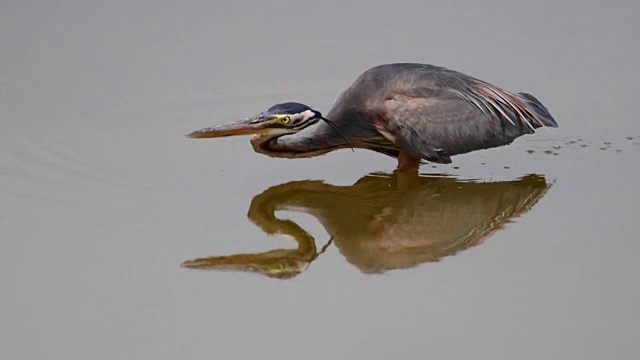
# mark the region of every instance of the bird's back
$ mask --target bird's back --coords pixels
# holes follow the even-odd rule
[[[432,65],[404,63],[377,66],[366,71],[348,88],[339,95],[327,116],[339,124],[340,128],[351,139],[364,134],[369,137],[383,137],[414,157],[436,162],[450,162],[449,156],[508,144],[521,135],[533,133],[534,129],[542,126],[557,127],[556,123],[546,107],[530,94],[509,92],[483,81],[455,71]]]

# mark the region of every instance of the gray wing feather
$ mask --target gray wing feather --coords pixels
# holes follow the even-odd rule
[[[521,135],[533,133],[536,128],[543,126],[557,127],[557,124],[547,109],[534,96],[524,93],[515,94],[464,74],[437,66],[421,64],[388,64],[375,67],[366,71],[347,89],[339,95],[328,115],[329,120],[333,118],[347,138],[353,140],[365,138],[367,143],[385,138],[398,148],[385,152],[394,156],[400,151],[404,151],[415,157],[435,162],[449,163],[452,155],[508,144]]]
[[[487,116],[481,109],[458,97],[439,97],[431,98],[397,96],[384,102],[383,114],[387,121],[377,122],[378,129],[382,134],[388,137],[401,149],[407,152],[412,156],[434,162],[445,163],[451,163],[450,156],[468,152],[508,144],[523,133],[510,123],[506,124]]]

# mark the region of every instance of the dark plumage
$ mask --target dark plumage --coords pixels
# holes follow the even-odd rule
[[[294,114],[301,113],[308,110],[313,110],[308,106],[300,103],[292,102],[283,103],[274,105],[265,111],[266,113],[273,114]]]
[[[270,156],[294,158],[316,156],[336,149],[348,147],[365,148],[399,158],[399,168],[408,169],[417,168],[421,159],[441,163],[451,163],[451,156],[477,150],[506,145],[521,135],[533,133],[538,127],[557,127],[557,123],[545,106],[532,95],[525,93],[513,93],[462,73],[433,65],[403,63],[377,66],[366,71],[350,86],[339,95],[326,116],[332,123],[314,121],[289,133],[258,135],[251,140],[255,150]],[[293,114],[311,110],[320,118],[320,113],[303,104],[295,103],[286,103],[273,106],[266,113]],[[215,128],[214,131],[197,132],[198,137],[213,137],[227,135],[226,129]]]

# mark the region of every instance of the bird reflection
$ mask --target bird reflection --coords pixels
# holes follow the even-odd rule
[[[528,175],[517,180],[489,182],[462,180],[447,176],[433,176],[408,177],[396,172],[392,174],[369,174],[350,186],[337,186],[318,181],[295,181],[272,187],[253,198],[248,214],[249,219],[269,235],[288,235],[297,242],[297,248],[273,250],[261,253],[206,257],[187,261],[182,264],[186,268],[251,271],[282,278],[293,277],[305,270],[332,242],[348,261],[365,273],[381,273],[388,270],[410,268],[422,263],[435,261],[481,243],[490,235],[512,219],[528,211],[546,192],[550,186],[542,175]],[[316,217],[332,237],[319,252],[312,236],[292,220],[276,218],[275,212],[284,210],[307,213]]]

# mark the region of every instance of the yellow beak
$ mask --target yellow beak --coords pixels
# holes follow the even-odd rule
[[[272,129],[270,120],[258,121],[254,118],[250,118],[225,124],[198,130],[188,134],[186,136],[190,138],[211,138],[231,136],[255,134],[262,134],[270,132]]]

